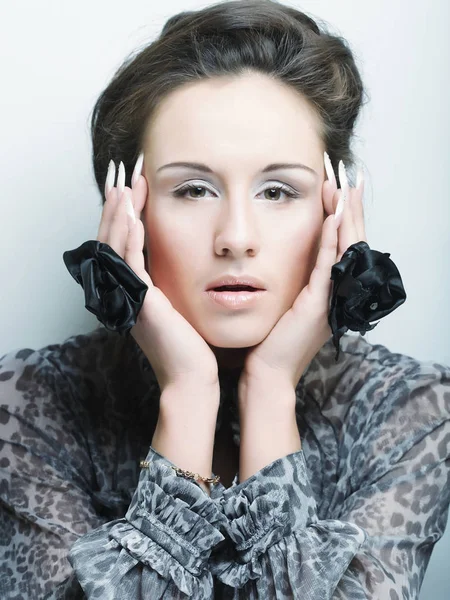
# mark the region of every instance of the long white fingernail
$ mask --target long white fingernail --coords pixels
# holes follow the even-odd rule
[[[127,214],[131,217],[134,225],[136,222],[136,220],[134,212],[134,208],[128,191],[124,194],[126,210]]]
[[[363,167],[361,166],[359,166],[357,172],[357,178],[356,185],[356,189],[359,189],[360,185],[364,182],[364,176]]]
[[[133,173],[132,177],[131,186],[133,188],[142,172],[142,169],[144,157],[144,153],[142,152],[141,152],[138,157]]]
[[[344,195],[342,189],[340,192],[340,196],[336,210],[335,215],[335,219],[338,223],[338,227],[339,226],[342,220],[342,215],[344,208],[345,204],[345,200]]]
[[[324,153],[324,162],[328,180],[335,186],[337,186],[336,179],[334,173],[334,172],[330,158],[326,151]]]
[[[115,177],[116,173],[116,168],[113,160],[111,159],[109,163],[105,185],[105,197],[106,197],[114,186]]]
[[[344,199],[346,202],[349,198],[349,191],[350,193],[349,187],[345,166],[342,160],[341,160],[338,167],[339,173],[340,182],[342,191],[343,191]]]
[[[120,198],[124,190],[125,186],[125,168],[123,163],[121,160],[119,167],[118,178],[117,183],[118,197]]]

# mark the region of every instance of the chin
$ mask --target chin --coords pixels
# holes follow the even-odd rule
[[[261,334],[261,328],[257,331],[250,331],[246,332],[241,326],[235,333],[229,326],[226,332],[217,331],[213,332],[209,331],[198,331],[212,349],[232,350],[247,349],[261,343],[266,336],[267,336],[270,329],[265,333]]]

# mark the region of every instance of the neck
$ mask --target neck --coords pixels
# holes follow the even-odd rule
[[[246,356],[248,351],[248,347],[242,348],[221,348],[210,345],[209,346],[215,355],[217,360],[219,371],[228,372],[241,372],[244,365]]]

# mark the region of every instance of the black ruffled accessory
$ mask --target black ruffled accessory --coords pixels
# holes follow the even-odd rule
[[[339,262],[333,265],[330,278],[333,282],[333,287],[328,318],[328,322],[332,330],[334,345],[337,351],[334,360],[338,361],[340,351],[339,340],[347,330],[358,331],[363,335],[368,331],[373,330],[378,323],[370,325],[370,321],[378,320],[391,313],[406,301],[406,295],[400,274],[394,262],[389,258],[390,254],[372,250],[366,242],[361,241],[350,246],[345,252]]]
[[[81,285],[85,293],[85,307],[96,316],[99,321],[108,329],[117,332],[121,335],[128,337],[143,304],[148,287],[135,273],[129,266],[108,244],[93,240],[88,240],[77,248],[63,253],[63,260],[68,270],[77,283]]]

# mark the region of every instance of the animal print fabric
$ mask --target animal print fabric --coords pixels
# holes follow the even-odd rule
[[[341,340],[341,354],[337,364],[331,338],[308,366],[298,384],[296,416],[303,449],[275,460],[241,483],[237,472],[230,488],[215,484],[209,497],[196,481],[177,475],[171,462],[150,446],[159,410],[160,390],[148,360],[131,337],[125,338],[102,327],[40,349],[16,348],[0,358],[0,599],[5,600],[95,600],[223,599],[298,600],[416,600],[433,548],[445,531],[450,500],[450,367],[433,362],[423,362],[370,343],[362,336],[346,333]],[[216,432],[226,418],[230,421],[235,445],[240,445],[237,393],[238,371],[220,372],[221,396]],[[139,468],[141,459],[149,460],[149,468]]]

